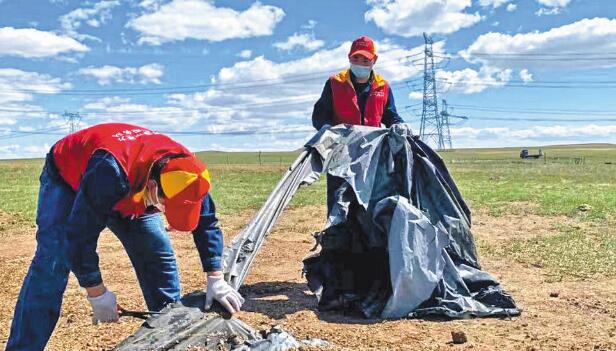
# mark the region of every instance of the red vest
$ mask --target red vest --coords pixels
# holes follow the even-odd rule
[[[76,132],[62,139],[55,144],[53,150],[54,161],[62,177],[76,192],[79,187],[80,182],[90,158],[94,152],[101,149],[110,152],[118,162],[127,176],[129,184],[129,194],[115,205],[113,209],[125,216],[140,215],[145,212],[145,205],[143,199],[146,184],[151,168],[155,162],[166,156],[175,155],[193,155],[188,149],[166,136],[138,126],[120,123],[110,123],[108,124],[101,124]]]
[[[356,125],[361,125],[361,116],[357,100],[357,95],[352,84],[351,79],[350,70],[345,70],[329,78],[332,91],[334,112],[333,123],[334,125],[342,123]],[[389,85],[381,76],[374,73],[369,95],[367,99],[364,111],[364,121],[363,125],[380,127],[383,113],[387,100],[389,92]]]

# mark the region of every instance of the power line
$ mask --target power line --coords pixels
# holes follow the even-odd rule
[[[117,93],[121,93],[124,95],[145,95],[162,94],[181,93],[197,91],[210,88],[215,88],[218,90],[230,90],[256,88],[306,82],[314,80],[322,80],[324,74],[329,74],[347,68],[346,66],[322,71],[316,71],[304,74],[284,75],[278,78],[247,80],[241,82],[219,83],[215,83],[191,85],[151,88],[129,88],[107,89],[76,89],[68,91],[45,90],[39,89],[9,89],[0,91],[5,93],[10,92],[32,93],[35,94],[52,93],[55,95],[105,95]],[[406,58],[406,56],[400,56],[380,63],[377,68],[384,68],[402,64],[400,60]]]
[[[470,119],[475,120],[480,120],[503,121],[525,121],[548,122],[569,122],[573,123],[586,122],[616,122],[616,117],[612,118],[603,118],[581,119],[575,119],[553,118],[539,118],[517,117],[501,117],[503,118],[495,117],[490,117],[474,116]]]
[[[560,115],[581,115],[581,114],[593,116],[607,116],[612,115],[616,116],[616,111],[611,111],[605,110],[601,111],[593,110],[565,110],[536,109],[514,108],[486,107],[483,107],[474,105],[452,105],[452,107],[464,110],[478,111],[499,112],[533,113],[537,114]]]
[[[66,133],[57,133],[54,131],[62,130],[66,127],[62,126],[54,126],[52,127],[47,127],[33,130],[29,131],[17,130],[5,130],[5,131],[13,134],[4,134],[0,135],[0,140],[5,140],[36,135],[55,135],[62,136]]]
[[[250,130],[242,129],[237,130],[217,131],[197,130],[199,131],[182,131],[160,130],[154,130],[162,134],[173,135],[197,136],[210,135],[242,136],[251,135],[287,134],[307,133],[312,132],[312,129],[308,130],[275,130],[253,129]],[[5,130],[5,132],[9,132],[13,134],[0,135],[0,140],[12,139],[36,135],[49,135],[64,136],[64,133],[54,132],[65,128],[62,126],[55,126],[53,127],[48,127],[30,131],[12,130]]]
[[[503,52],[499,53],[477,52],[471,52],[467,55],[488,56],[562,56],[582,56],[605,55],[616,55],[616,52],[597,52],[593,53],[589,52],[585,52],[557,53],[552,52],[550,53],[537,53],[539,52],[531,53],[521,53],[507,52],[509,53]]]
[[[453,85],[457,84],[479,86],[494,86],[501,87],[522,88],[535,89],[539,88],[554,89],[612,89],[616,88],[616,84],[610,85],[598,85],[568,84],[570,85],[564,84],[557,85],[555,84],[532,84],[532,82],[526,83],[519,83],[517,82],[511,83],[503,81],[484,81],[467,81],[447,82],[445,83]]]

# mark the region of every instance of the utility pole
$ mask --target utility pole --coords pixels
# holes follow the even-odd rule
[[[445,149],[445,144],[443,137],[443,128],[441,115],[438,110],[436,86],[435,68],[434,63],[434,55],[432,47],[433,43],[431,36],[424,32],[423,34],[425,43],[424,58],[423,100],[423,105],[420,129],[420,139],[427,143],[434,142],[437,149]]]
[[[81,119],[81,115],[77,111],[76,113],[70,112],[65,111],[63,115],[69,126],[69,133],[71,134],[75,132],[79,129],[78,127]]]

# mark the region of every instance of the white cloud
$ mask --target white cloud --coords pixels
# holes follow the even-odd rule
[[[275,81],[281,79],[303,79],[302,84],[305,84],[304,80],[313,80],[317,82],[317,86],[322,86],[327,76],[349,66],[347,55],[350,48],[351,42],[345,42],[335,48],[316,52],[310,55],[299,59],[278,63],[269,60],[262,56],[256,57],[250,61],[244,61],[236,63],[232,66],[222,68],[214,79],[212,83],[223,83],[268,80]],[[379,54],[379,60],[375,67],[376,71],[393,81],[400,81],[419,74],[422,69],[406,62],[406,57],[423,52],[423,45],[410,49],[405,48],[387,41],[375,43]],[[433,47],[435,51],[443,50],[444,42],[436,42]]]
[[[51,146],[49,143],[22,145],[15,143],[0,146],[0,159],[32,158],[43,158],[48,151],[50,150]],[[2,136],[1,132],[0,136]]]
[[[408,95],[410,99],[415,100],[422,100],[423,98],[423,93],[418,91],[413,91]]]
[[[571,0],[535,0],[540,4],[547,7],[540,8],[540,9],[534,13],[538,16],[549,15],[556,15],[561,13],[563,8],[564,8],[569,4]]]
[[[454,71],[438,71],[436,77],[438,81],[437,85],[441,91],[452,92],[457,92],[465,94],[472,94],[481,92],[488,88],[501,87],[511,80],[512,70],[508,69],[503,70],[496,68],[483,66],[477,71],[470,68]]]
[[[124,122],[147,126],[161,131],[174,130],[184,130],[190,128],[199,117],[199,113],[195,111],[187,111],[181,108],[174,106],[153,106],[140,103],[135,103],[124,97],[113,96],[111,97],[105,97],[88,103],[83,106],[90,120],[97,123],[114,122]]]
[[[144,0],[139,3],[139,6],[145,9],[152,11],[157,11],[160,7],[164,1],[165,0]]]
[[[312,30],[313,29],[316,27],[317,21],[313,20],[309,20],[307,23],[307,24],[301,26],[302,29]]]
[[[612,143],[616,142],[616,125],[583,124],[577,123],[568,123],[566,124],[542,125],[536,125],[525,127],[523,123],[518,127],[497,127],[485,128],[463,127],[455,127],[451,128],[451,132],[452,138],[456,147],[488,147],[542,145],[572,143],[605,142]]]
[[[152,83],[157,84],[161,83],[160,79],[164,73],[164,67],[156,63],[152,63],[139,67],[123,67],[125,68],[107,65],[100,67],[89,67],[83,68],[78,71],[78,74],[90,76],[96,78],[100,85],[108,85],[114,83],[147,84]]]
[[[236,38],[245,38],[271,35],[276,24],[281,21],[285,14],[283,10],[277,7],[262,4],[258,2],[253,3],[247,10],[240,12],[230,8],[215,7],[213,2],[202,0],[175,0],[170,3],[162,5],[154,12],[144,14],[128,22],[127,26],[141,33],[139,43],[157,45],[168,42],[181,41],[188,39],[206,40],[216,42]]]
[[[528,83],[533,81],[533,78],[531,73],[526,69],[522,69],[519,73],[520,78],[524,83]]]
[[[608,55],[603,53],[616,51],[616,19],[598,18],[584,19],[576,22],[551,29],[545,32],[537,32],[521,33],[513,35],[493,32],[481,35],[466,49],[458,53],[470,63],[479,63],[493,67],[508,68],[528,68],[532,67],[582,69],[608,67],[616,66],[616,62]],[[585,60],[586,56],[576,56],[577,53],[587,55],[591,59]]]
[[[191,110],[199,110],[202,125],[206,128],[218,131],[242,128],[249,130],[279,130],[283,125],[286,131],[292,128],[311,128],[310,118],[314,104],[320,95],[327,77],[349,66],[347,55],[352,43],[346,42],[333,49],[321,50],[301,58],[284,62],[274,62],[261,55],[248,61],[238,62],[231,66],[222,68],[214,78],[212,83],[221,85],[202,92],[191,94],[174,94],[169,96],[169,104]],[[378,43],[380,59],[374,69],[392,82],[399,82],[420,74],[421,69],[405,61],[409,55],[423,52],[423,45],[409,49],[387,41]],[[445,43],[436,42],[434,47],[440,51]],[[244,82],[255,82],[250,85]]]
[[[34,157],[40,156],[44,156],[50,149],[51,147],[52,146],[46,143],[42,145],[30,145],[23,147],[23,149],[26,155],[34,155]]]
[[[112,18],[111,11],[113,8],[120,5],[120,1],[116,0],[109,1],[100,1],[90,8],[78,8],[59,18],[63,31],[70,36],[81,40],[88,39],[100,40],[97,38],[92,36],[80,34],[77,31],[84,22],[92,27],[99,27],[108,21]]]
[[[248,49],[245,49],[238,53],[237,56],[244,59],[249,59],[252,55],[252,51]]]
[[[561,13],[561,8],[555,7],[553,8],[541,8],[535,12],[535,15],[541,17],[539,16],[544,16],[557,15]]]
[[[544,6],[551,7],[565,7],[572,1],[570,0],[536,0],[538,3]]]
[[[506,10],[509,12],[513,12],[517,9],[517,5],[512,3],[507,5]]]
[[[55,94],[63,90],[70,89],[71,85],[62,81],[58,78],[54,78],[48,75],[14,69],[0,69],[0,125],[6,125],[15,126],[11,129],[22,131],[28,131],[27,127],[28,123],[35,123],[40,124],[42,120],[46,122],[53,116],[35,104],[35,98],[37,94],[42,94],[46,95]],[[0,128],[0,136],[7,136],[13,134],[11,131]],[[7,158],[2,151],[0,151],[0,157]],[[9,139],[10,143],[14,139]]]
[[[89,51],[88,47],[67,36],[63,36],[48,32],[42,31],[32,28],[17,29],[12,27],[4,27],[0,29],[0,56],[15,56],[27,58],[36,58],[51,57],[66,53],[76,52],[77,53]]]
[[[471,14],[464,12],[466,8],[471,6],[471,0],[367,0],[367,4],[372,7],[365,14],[365,21],[372,21],[387,34],[393,34],[408,37],[420,35],[424,32],[446,34],[455,32],[462,28],[470,27],[481,20],[481,16],[477,13]]]
[[[280,50],[289,51],[299,47],[306,49],[304,50],[312,51],[316,50],[320,48],[324,45],[324,41],[315,39],[314,34],[310,34],[304,33],[305,34],[294,33],[292,36],[288,37],[286,41],[282,42],[277,42],[272,45]]]
[[[197,93],[168,95],[162,106],[153,106],[135,102],[123,97],[109,97],[89,102],[83,106],[90,120],[97,123],[114,120],[119,120],[150,125],[155,122],[157,130],[224,132],[249,131],[275,132],[276,137],[264,134],[261,139],[255,138],[255,143],[260,140],[259,149],[275,147],[279,149],[292,144],[296,148],[302,145],[303,136],[313,134],[310,119],[313,106],[320,95],[327,77],[348,66],[347,54],[351,43],[346,42],[333,49],[321,50],[299,59],[283,62],[273,62],[260,55],[248,61],[241,61],[220,70],[213,79],[211,88]],[[408,55],[422,52],[423,45],[410,49],[386,41],[379,43],[380,59],[375,70],[394,81],[401,81],[420,74],[420,68],[404,63]],[[440,49],[444,44],[439,42],[434,45]],[[283,135],[285,131],[294,132]]]
[[[16,69],[5,68],[0,70],[0,103],[4,108],[8,104],[15,103],[19,103],[33,100],[33,94],[55,94],[63,90],[70,89],[71,85],[62,81],[58,78],[54,78],[48,75],[34,72],[29,72]]]
[[[483,7],[488,7],[497,8],[504,4],[508,3],[509,2],[513,0],[479,0],[479,5]]]

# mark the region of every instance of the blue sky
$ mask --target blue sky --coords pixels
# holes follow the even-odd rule
[[[613,0],[415,0],[258,1],[154,0],[136,1],[0,0],[0,158],[42,157],[49,147],[69,130],[63,112],[80,112],[80,127],[111,121],[131,122],[169,133],[193,150],[290,150],[299,148],[313,132],[310,120],[312,108],[328,76],[349,65],[346,56],[352,39],[364,34],[376,39],[379,58],[375,69],[392,84],[398,110],[416,131],[419,126],[423,39],[421,32],[433,33],[440,68],[437,73],[439,94],[452,108],[449,113],[469,116],[467,121],[454,119],[451,131],[454,147],[486,147],[598,142],[616,143],[616,5]]]

